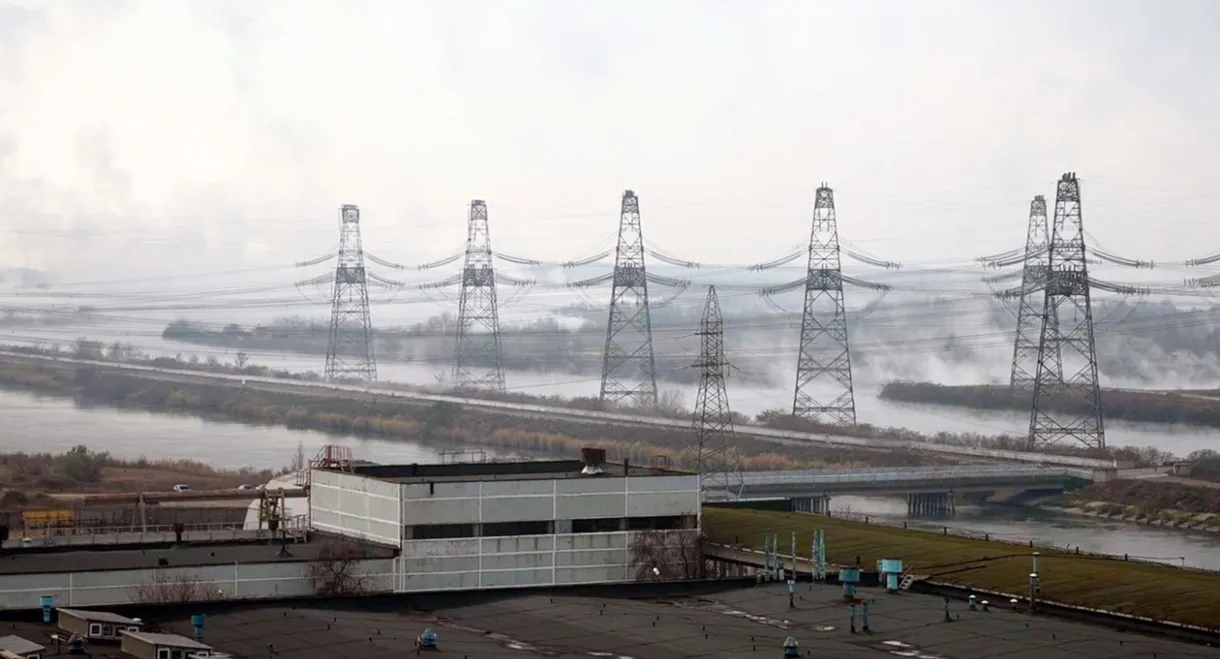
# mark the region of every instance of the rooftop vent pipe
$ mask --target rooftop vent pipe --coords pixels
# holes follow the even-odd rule
[[[603,469],[606,459],[606,449],[587,447],[580,450],[581,460],[584,466],[581,472],[584,475],[595,475],[603,473]]]

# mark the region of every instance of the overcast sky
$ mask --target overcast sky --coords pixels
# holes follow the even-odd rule
[[[114,268],[194,272],[302,260],[323,252],[336,240],[339,204],[361,205],[368,250],[401,263],[437,259],[460,249],[469,199],[487,199],[495,246],[505,252],[558,260],[586,256],[616,229],[620,193],[630,187],[640,195],[646,237],[662,251],[702,261],[751,263],[779,256],[807,239],[813,190],[823,180],[836,188],[842,238],[886,259],[932,263],[961,260],[1022,245],[1029,197],[1052,192],[1059,173],[1076,170],[1084,183],[1086,228],[1108,249],[1127,256],[1175,261],[1220,249],[1215,210],[1220,188],[1220,4],[1213,0],[943,1],[528,1],[0,0],[0,263],[113,279]]]

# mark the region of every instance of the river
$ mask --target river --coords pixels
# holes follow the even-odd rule
[[[316,432],[200,420],[194,417],[97,407],[81,408],[69,400],[0,391],[0,418],[4,418],[4,451],[64,451],[79,443],[124,458],[191,458],[219,467],[249,467],[275,469],[288,465],[301,445],[310,457],[325,443],[349,446],[357,458],[390,463],[433,462],[439,460],[439,448],[404,442],[328,435]],[[1220,570],[1220,536],[1176,531],[1084,518],[1031,508],[987,507],[962,507],[950,522],[910,520],[910,524],[931,528],[950,527],[1001,538],[1057,546],[1081,546],[1081,551],[1162,559],[1169,563]],[[905,504],[897,500],[845,497],[833,499],[833,508],[893,521],[906,518]]]
[[[860,422],[878,426],[908,428],[931,434],[939,432],[1025,435],[1028,431],[1028,414],[1012,412],[989,412],[910,405],[881,400],[877,395],[882,383],[861,378],[855,384],[857,415]],[[150,355],[214,358],[230,362],[237,351],[164,340],[146,325],[113,325],[82,327],[13,327],[0,334],[0,343],[33,345],[56,343],[66,347],[77,337],[83,336],[108,343],[118,342],[129,343]],[[1106,430],[1107,442],[1114,446],[1155,446],[1182,456],[1199,449],[1220,449],[1220,432],[1213,428],[1108,422]],[[506,377],[510,390],[529,394],[573,396],[597,396],[601,375],[580,375],[507,370]],[[770,408],[791,408],[792,388],[766,388],[746,385],[730,379],[729,394],[733,409],[751,415]],[[428,386],[437,384],[449,375],[451,365],[443,364],[380,360],[378,367],[380,380]],[[248,352],[249,363],[293,371],[323,371],[324,356],[269,352]],[[681,390],[688,404],[695,400],[697,387],[661,382],[661,388]]]

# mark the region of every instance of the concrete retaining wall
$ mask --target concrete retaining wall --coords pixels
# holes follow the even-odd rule
[[[0,575],[0,609],[39,608],[41,595],[55,595],[57,606],[78,607],[131,604],[150,599],[166,598],[183,588],[176,584],[189,583],[200,599],[267,599],[315,595],[315,585],[308,575],[308,562],[292,562],[245,564],[155,569]],[[373,559],[359,562],[359,571],[365,575],[367,591],[371,593],[393,593],[395,582],[395,559]]]

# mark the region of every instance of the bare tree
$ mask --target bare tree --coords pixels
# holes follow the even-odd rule
[[[168,574],[156,571],[151,579],[133,586],[129,590],[129,598],[136,603],[146,603],[161,604],[203,601],[217,598],[221,594],[214,581],[202,579],[192,574]]]
[[[640,581],[696,579],[705,577],[706,563],[702,552],[705,536],[698,527],[696,518],[688,517],[680,528],[661,530],[645,530],[636,532],[629,546],[631,564],[636,565],[636,579]]]
[[[364,556],[357,544],[348,540],[333,540],[325,542],[319,551],[318,558],[307,565],[307,576],[312,580],[317,595],[330,596],[357,595],[368,592],[368,580],[360,571],[359,562]]]
[[[249,356],[244,352],[237,352],[234,358],[234,366],[239,371],[243,370],[249,363]]]

